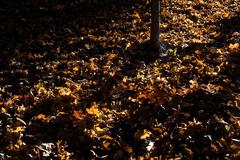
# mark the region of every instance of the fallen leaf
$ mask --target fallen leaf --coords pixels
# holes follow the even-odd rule
[[[63,96],[67,96],[71,95],[72,92],[71,89],[67,88],[61,88],[61,90],[60,88],[58,92],[59,94],[59,95]]]
[[[51,122],[49,121],[53,118],[51,116],[47,116],[43,114],[39,114],[36,116],[36,120],[39,120],[46,123]]]
[[[83,118],[83,113],[80,111],[74,110],[73,113],[73,117],[78,120],[84,119]]]
[[[92,106],[91,107],[86,109],[86,112],[91,115],[94,115],[98,117],[101,115],[101,111],[100,111],[96,102],[93,102]]]
[[[211,144],[211,151],[217,153],[218,151],[218,149],[216,145],[215,144]]]
[[[109,147],[111,143],[107,141],[103,141],[103,142],[102,146],[106,149],[109,150],[110,148]]]
[[[150,137],[151,136],[151,132],[145,129],[143,131],[139,131],[134,134],[135,138],[140,140],[144,140]]]
[[[232,44],[232,42],[229,46],[229,48],[231,51],[239,49],[239,43],[236,43]]]

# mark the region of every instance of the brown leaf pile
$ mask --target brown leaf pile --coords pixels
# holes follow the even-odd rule
[[[143,0],[112,2],[105,6],[72,0],[66,2],[58,0],[54,1],[33,0],[17,2],[9,1],[0,2],[0,111],[0,159],[151,159],[240,159],[240,153],[240,45],[240,0],[224,0],[220,1],[206,0],[162,1],[161,26],[161,40],[166,47],[167,56],[150,59],[139,56],[139,52],[148,52],[142,44],[148,41],[150,28],[150,2]]]

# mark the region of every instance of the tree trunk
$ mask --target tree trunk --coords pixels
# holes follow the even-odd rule
[[[150,42],[151,46],[154,51],[160,51],[160,36],[159,38],[160,30],[159,26],[160,22],[160,0],[152,0],[151,15],[152,15],[151,22],[151,29]]]

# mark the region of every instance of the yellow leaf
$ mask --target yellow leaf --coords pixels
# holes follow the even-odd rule
[[[99,113],[99,109],[92,107],[91,108],[87,108],[86,110],[88,114],[93,115],[98,115]]]
[[[43,87],[40,87],[38,90],[38,95],[46,95],[47,94],[47,90]]]
[[[229,47],[230,50],[235,50],[239,49],[239,43],[234,43],[236,44],[230,44]]]
[[[79,67],[75,66],[73,69],[73,71],[78,71],[79,69]]]
[[[145,76],[141,75],[138,71],[137,75],[137,79],[140,80]]]
[[[225,128],[228,133],[231,128],[231,126],[227,125],[225,125]]]
[[[222,49],[217,49],[216,53],[219,54],[223,54],[224,53]]]
[[[131,45],[131,44],[132,43],[128,42],[125,48],[126,51]]]
[[[134,136],[136,136],[134,137],[140,140],[144,140],[150,137],[151,133],[151,132],[145,129],[142,131],[140,131],[136,132]]]
[[[229,12],[225,12],[223,15],[223,18],[226,18],[224,19],[229,18],[230,14]]]
[[[144,129],[144,133],[140,136],[140,139],[145,139],[150,137],[150,132],[145,130]]]
[[[103,135],[101,138],[108,140],[113,140],[113,138],[108,135]]]
[[[91,115],[94,115],[98,117],[100,116],[100,109],[99,111],[98,106],[95,101],[91,107],[86,109],[87,113]]]
[[[58,91],[59,95],[64,96],[68,96],[72,93],[70,89],[68,88],[62,88]]]
[[[139,13],[137,11],[133,11],[135,12],[132,14],[133,17],[137,19],[141,19]]]
[[[95,134],[99,136],[105,134],[105,132],[109,129],[105,128],[102,128],[97,125],[94,125],[93,130]]]
[[[102,145],[103,145],[104,148],[108,150],[110,145],[110,143],[106,141],[104,141]]]
[[[116,58],[116,54],[112,53],[111,52],[108,56],[108,60],[112,60]]]
[[[1,113],[6,113],[7,112],[5,108],[1,107]]]
[[[17,128],[12,128],[8,129],[8,132],[12,133],[16,133],[23,132],[25,129],[22,127],[15,127]]]
[[[38,95],[43,95],[47,94],[47,91],[43,83],[39,82],[38,84],[34,86],[35,89],[38,93]]]
[[[88,67],[91,71],[95,71],[99,69],[99,68],[96,63],[93,62],[92,61]]]

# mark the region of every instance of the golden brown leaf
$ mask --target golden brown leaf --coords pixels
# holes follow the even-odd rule
[[[137,99],[147,99],[148,97],[147,93],[140,93],[139,95],[138,93]]]
[[[87,68],[91,70],[89,71],[97,71],[99,68],[96,63],[92,62],[88,65],[90,66]]]
[[[138,19],[140,19],[140,16],[138,12],[136,11],[133,11],[135,12],[131,15],[135,18]]]
[[[51,116],[47,116],[43,114],[40,114],[36,116],[36,120],[39,120],[43,122],[47,123],[53,118]]]
[[[100,138],[102,138],[106,140],[113,140],[113,138],[108,135],[104,135]]]
[[[225,125],[225,128],[227,132],[229,132],[231,128],[231,126],[227,125]]]
[[[142,130],[144,131],[139,131],[134,134],[134,137],[139,140],[144,140],[150,137],[151,133],[151,132],[146,129]]]
[[[131,146],[127,145],[125,145],[124,148],[125,151],[129,153],[133,153],[133,148]]]
[[[192,157],[193,155],[193,151],[191,149],[187,148],[185,148],[185,151],[188,156]]]
[[[86,112],[91,115],[94,115],[98,117],[101,115],[101,111],[100,111],[96,102],[93,102],[92,106],[91,107],[86,109]]]
[[[99,136],[105,134],[107,130],[107,128],[102,128],[98,125],[94,125],[93,130],[95,134]]]
[[[232,42],[229,46],[229,48],[231,51],[239,49],[239,43],[236,43],[232,44]]]
[[[204,67],[205,66],[204,62],[200,60],[196,60],[196,65],[200,67]]]
[[[116,54],[112,53],[111,53],[109,54],[108,55],[108,60],[110,60],[110,61],[115,59],[117,57]]]
[[[201,56],[203,54],[201,50],[196,50],[195,53],[199,56]]]
[[[106,149],[109,150],[110,148],[109,147],[111,143],[107,141],[103,141],[103,142],[102,146]]]
[[[84,119],[83,118],[83,113],[80,111],[74,110],[73,113],[73,117],[78,120]]]
[[[217,146],[215,144],[211,144],[211,151],[217,153],[218,151]]]
[[[68,88],[62,88],[58,91],[59,95],[64,96],[68,96],[73,92]]]

